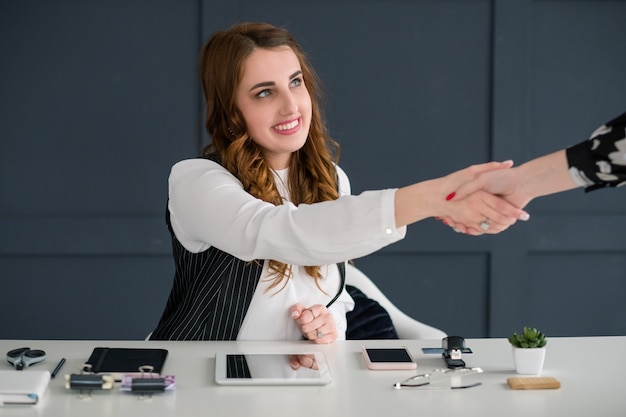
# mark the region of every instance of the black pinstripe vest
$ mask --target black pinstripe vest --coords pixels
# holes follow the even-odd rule
[[[213,247],[199,253],[192,253],[186,250],[178,240],[172,229],[168,209],[166,219],[171,236],[175,266],[174,282],[163,314],[157,327],[151,336],[152,340],[236,340],[240,328],[261,275],[263,265],[263,261],[244,261]]]
[[[199,253],[193,253],[186,250],[176,237],[171,225],[169,210],[166,210],[166,222],[171,236],[175,266],[175,275],[173,285],[165,309],[157,326],[151,336],[151,340],[236,340],[238,334],[260,278],[264,260],[244,261],[214,247]],[[339,265],[341,284],[338,293],[328,304],[329,307],[340,295],[344,285],[345,275],[345,267],[343,263]]]

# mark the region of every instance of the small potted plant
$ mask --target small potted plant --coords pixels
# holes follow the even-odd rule
[[[541,373],[545,357],[545,348],[547,341],[545,334],[535,328],[525,326],[520,334],[514,332],[508,339],[513,348],[513,352],[515,365],[515,369],[518,374],[532,374],[536,375]]]

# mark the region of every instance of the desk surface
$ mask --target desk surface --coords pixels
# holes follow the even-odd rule
[[[274,416],[304,417],[383,416],[507,416],[601,416],[626,416],[626,361],[620,357],[626,349],[626,336],[615,337],[549,338],[543,376],[553,376],[561,382],[561,389],[524,391],[509,389],[505,379],[515,376],[511,348],[506,339],[470,339],[465,342],[475,353],[463,356],[467,365],[481,367],[485,372],[475,377],[483,383],[480,387],[458,390],[395,390],[392,384],[413,375],[416,371],[374,371],[366,369],[360,353],[361,346],[408,346],[418,362],[418,373],[442,367],[440,355],[422,354],[421,347],[439,347],[441,341],[339,341],[331,345],[314,345],[307,342],[164,342],[122,341],[36,341],[0,340],[0,353],[22,346],[47,350],[48,360],[30,369],[52,369],[62,356],[68,359],[57,378],[53,379],[41,404],[34,406],[20,406],[0,407],[0,417],[41,416],[174,416]],[[94,391],[90,397],[79,398],[78,393],[64,389],[64,374],[77,372],[95,346],[124,347],[159,347],[169,349],[169,354],[163,373],[176,375],[176,391],[157,395],[141,400],[135,395],[120,392],[117,387],[112,391]],[[327,356],[333,377],[331,385],[312,387],[237,387],[219,386],[214,383],[214,358],[217,351],[248,351],[289,353],[321,350]],[[12,369],[5,360],[0,369]]]

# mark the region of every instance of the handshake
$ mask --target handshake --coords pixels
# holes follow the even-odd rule
[[[435,180],[446,191],[451,190],[445,197],[441,213],[435,217],[458,232],[472,235],[493,234],[500,233],[520,220],[525,221],[531,217],[523,209],[531,200],[537,197],[570,189],[583,185],[575,181],[569,171],[565,151],[563,150],[533,160],[514,168],[513,161],[493,162],[472,166]]]

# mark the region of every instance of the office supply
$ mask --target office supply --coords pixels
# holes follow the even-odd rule
[[[159,375],[157,376],[153,376],[145,374],[127,374],[122,376],[120,387],[121,391],[131,392],[143,394],[149,394],[167,391],[171,391],[175,389],[175,376],[171,375],[163,376]]]
[[[416,369],[417,365],[410,352],[406,347],[394,348],[379,348],[365,347],[362,348],[362,354],[367,367],[373,370],[405,370]]]
[[[37,346],[45,350],[49,356],[68,358],[63,370],[79,370],[94,346],[137,348],[165,348],[169,351],[163,374],[176,374],[176,391],[162,395],[154,395],[147,401],[139,401],[137,396],[117,390],[96,391],[86,400],[78,399],[74,392],[64,389],[64,379],[59,377],[51,380],[43,401],[33,409],[29,406],[16,411],[0,409],[0,416],[30,417],[34,414],[47,417],[85,416],[90,417],[136,416],[167,417],[210,415],[236,417],[301,417],[340,416],[344,417],[389,416],[451,416],[474,417],[504,416],[508,417],[549,416],[588,417],[623,417],[626,406],[623,378],[626,373],[626,361],[606,361],[606,352],[626,351],[626,336],[554,337],[550,339],[550,349],[545,361],[544,374],[559,379],[562,389],[511,390],[505,379],[516,376],[511,349],[506,338],[467,338],[466,343],[475,353],[462,356],[469,367],[479,366],[485,372],[468,377],[466,382],[475,381],[483,383],[476,388],[447,390],[394,389],[393,384],[415,374],[426,373],[435,368],[445,368],[440,356],[422,354],[422,347],[441,346],[441,339],[421,340],[378,340],[374,341],[350,340],[318,345],[307,341],[152,341],[37,340]],[[215,352],[291,353],[312,351],[324,353],[332,375],[332,382],[323,386],[229,386],[217,384],[214,379]],[[369,372],[363,364],[361,349],[364,344],[388,347],[407,346],[419,365],[416,371]],[[33,346],[33,341],[0,339],[0,351],[5,352],[16,346]],[[8,363],[4,362],[4,369],[18,375]],[[24,373],[36,371],[36,366],[27,369]]]
[[[457,336],[447,336],[442,339],[442,346],[443,350],[442,357],[447,367],[451,369],[460,368],[464,368],[466,365],[462,358],[462,351],[465,347],[465,341],[463,337]]]
[[[100,390],[109,390],[113,389],[115,381],[112,375],[82,374],[71,374],[65,376],[65,389],[75,389],[83,391]]]
[[[331,382],[331,376],[324,353],[316,352],[295,354],[255,353],[217,352],[215,362],[215,382],[221,385],[324,385]],[[290,363],[294,356],[311,367],[302,366],[298,369],[293,369]]]
[[[440,347],[424,347],[421,349],[424,354],[442,354],[444,351],[444,349]],[[473,353],[470,347],[465,346],[467,347],[462,348],[461,351],[462,354],[469,354]]]
[[[47,371],[32,371],[19,372],[3,370],[0,373],[0,405],[25,404],[37,404],[45,392],[50,380],[50,373]]]
[[[63,366],[66,361],[66,358],[62,358],[57,365],[53,371],[51,375],[51,378],[55,378],[58,373]]]
[[[534,389],[557,389],[561,386],[559,381],[552,377],[508,377],[507,380],[508,385],[513,389],[517,390]]]
[[[40,362],[44,361],[46,357],[45,351],[41,350],[32,350],[28,347],[13,349],[7,352],[6,357],[7,361],[13,365],[16,370],[22,370],[30,366]]]
[[[394,389],[411,388],[420,388],[425,387],[429,389],[460,389],[481,386],[483,382],[475,381],[466,382],[468,381],[463,377],[484,372],[481,368],[475,367],[473,368],[462,368],[446,369],[438,368],[426,373],[415,375],[403,381],[394,383]]]
[[[106,373],[113,374],[117,381],[121,380],[121,374],[141,371],[145,367],[151,367],[151,372],[160,373],[167,357],[168,353],[167,349],[151,348],[120,348],[96,347],[83,367],[83,371],[93,373]]]

